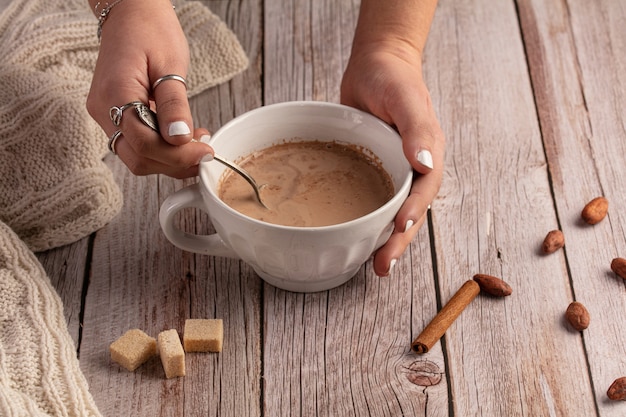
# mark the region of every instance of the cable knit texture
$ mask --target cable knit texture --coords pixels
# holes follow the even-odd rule
[[[85,0],[12,0],[0,16],[0,81],[0,179],[0,220],[8,224],[27,244],[33,251],[41,251],[73,242],[104,226],[121,210],[122,195],[110,171],[101,159],[107,154],[107,137],[87,113],[85,104],[98,52],[96,33],[97,22]],[[199,2],[176,1],[176,12],[190,44],[191,66],[188,76],[190,96],[230,79],[248,66],[248,60],[237,39],[221,20]]]
[[[107,154],[107,137],[88,114],[85,105],[98,52],[96,32],[97,22],[85,0],[13,0],[2,2],[0,9],[0,159],[0,416],[99,416],[76,356],[76,348],[67,330],[61,301],[32,251],[40,251],[74,242],[105,226],[122,208],[122,195],[111,172],[101,159]],[[180,0],[174,2],[181,24],[190,44],[191,66],[188,78],[190,96],[230,79],[248,66],[248,60],[237,39],[221,20],[200,3]]]
[[[68,332],[61,301],[36,257],[8,226],[0,221],[0,416],[42,416],[96,416],[100,415],[88,390],[86,381],[80,370],[74,345]]]

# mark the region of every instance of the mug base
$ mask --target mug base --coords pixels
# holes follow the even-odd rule
[[[347,282],[354,277],[360,268],[360,265],[356,270],[352,270],[332,278],[320,281],[296,281],[273,277],[262,271],[257,270],[253,267],[255,271],[266,283],[283,290],[299,293],[311,293],[325,291],[335,288]]]

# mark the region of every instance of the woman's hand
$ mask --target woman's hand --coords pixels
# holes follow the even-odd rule
[[[161,77],[173,74],[186,78],[189,65],[189,55],[188,44],[176,15],[169,0],[137,1],[127,0],[114,5],[102,26],[100,50],[87,102],[87,108],[90,114],[100,125],[110,138],[119,129],[122,134],[115,142],[115,152],[134,174],[141,175],[160,173],[179,178],[197,175],[199,162],[204,157],[210,158],[214,152],[209,146],[201,142],[190,142],[194,138],[199,139],[208,132],[203,129],[193,130],[193,123],[184,83],[175,79],[168,79],[153,88],[154,83]],[[119,107],[134,101],[141,101],[157,111],[160,135],[140,121],[132,105],[124,111],[119,126],[115,126],[110,117],[110,108]]]
[[[442,182],[445,139],[431,103],[430,95],[423,81],[421,69],[421,54],[410,45],[405,45],[400,42],[387,43],[381,42],[373,46],[353,48],[353,52],[344,75],[341,88],[341,102],[366,111],[378,117],[396,128],[402,138],[404,154],[415,171],[414,181],[409,195],[395,218],[395,229],[389,240],[374,255],[374,270],[378,276],[387,276],[397,260],[408,246],[425,220],[428,208],[438,191]]]

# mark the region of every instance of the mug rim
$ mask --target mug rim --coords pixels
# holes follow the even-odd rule
[[[399,189],[395,191],[393,197],[380,207],[360,217],[344,222],[321,226],[291,226],[268,222],[254,218],[238,211],[222,201],[214,190],[204,182],[203,168],[212,161],[200,162],[200,183],[203,189],[225,210],[248,221],[265,227],[269,226],[278,229],[289,231],[307,232],[326,231],[348,227],[355,224],[367,222],[372,218],[377,216],[379,212],[386,210],[389,206],[397,204],[399,199],[405,199],[411,187],[413,178],[413,170],[408,161],[403,159],[409,169]],[[213,147],[214,139],[221,131],[228,129],[232,126],[244,122],[247,116],[271,108],[275,108],[312,105],[314,106],[335,108],[352,112],[382,126],[386,130],[402,142],[402,139],[398,132],[381,119],[360,109],[337,103],[303,100],[305,101],[290,101],[271,104],[255,108],[235,117],[220,127],[211,137],[207,143]]]

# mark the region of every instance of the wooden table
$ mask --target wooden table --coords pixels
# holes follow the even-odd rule
[[[167,242],[156,217],[163,199],[193,180],[180,181],[161,176],[135,177],[113,156],[107,159],[126,196],[123,212],[102,230],[74,244],[38,255],[63,299],[70,330],[77,343],[80,362],[98,405],[104,416],[626,416],[626,402],[609,402],[605,392],[615,378],[626,375],[626,282],[609,271],[612,258],[626,256],[626,3],[618,0],[517,0],[440,0],[424,59],[425,76],[447,140],[446,166],[442,188],[425,225],[388,278],[377,278],[368,262],[349,283],[330,291],[311,294],[288,293],[265,284],[241,261],[185,253]],[[242,1],[205,1],[237,34],[252,61],[248,71],[192,100],[195,121],[213,131],[237,115],[265,104],[304,99],[338,102],[341,76],[349,55],[359,1],[342,0]],[[152,335],[171,327],[181,332],[186,318],[222,318],[226,327],[223,353],[187,355],[187,377],[167,380],[157,358],[131,374],[110,361],[108,345],[129,328],[140,328]],[[464,281],[479,272],[500,276],[513,286],[514,294],[506,299],[478,296],[429,353],[419,356],[410,351],[411,342]],[[588,201],[602,194],[610,200],[609,217],[593,227],[580,222],[580,211]],[[573,299],[585,304],[592,317],[590,328],[580,333],[565,325],[564,311]],[[546,257],[539,252],[543,237],[553,228],[564,231],[566,248]],[[206,216],[190,211],[180,217],[181,228],[205,234],[212,230]]]

